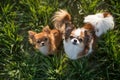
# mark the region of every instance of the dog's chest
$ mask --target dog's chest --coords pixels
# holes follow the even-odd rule
[[[82,49],[81,47],[77,45],[74,45],[69,41],[66,42],[65,40],[63,41],[64,47],[65,52],[70,59],[77,59],[78,58],[78,54],[83,51],[83,47]]]
[[[42,54],[47,55],[49,52],[49,50],[47,46],[42,46],[44,47],[40,47],[39,50]]]

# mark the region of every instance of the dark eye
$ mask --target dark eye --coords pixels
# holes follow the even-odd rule
[[[72,36],[70,36],[70,39],[75,38]]]
[[[80,37],[79,41],[82,42],[83,41]]]
[[[49,39],[45,38],[44,37],[44,41],[47,41]]]
[[[39,43],[42,41],[38,40],[35,42]]]

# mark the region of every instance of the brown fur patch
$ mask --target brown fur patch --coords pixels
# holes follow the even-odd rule
[[[83,48],[85,49],[76,56],[79,58],[80,58],[84,56],[88,53],[89,47],[85,47],[87,48]]]
[[[112,15],[108,12],[104,12],[103,14],[104,18],[109,16]]]
[[[92,39],[89,41],[85,43],[84,42],[85,46],[84,50],[77,55],[79,59],[80,58],[84,56],[88,53],[89,49],[90,41],[93,39],[92,49],[94,50],[96,47],[97,38],[96,35],[92,35]]]
[[[51,30],[48,25],[46,26],[42,29],[42,31],[48,33],[49,35]]]
[[[65,10],[60,10],[56,12],[55,13],[52,19],[53,23],[55,28],[61,31],[62,35],[62,39],[67,39],[69,36],[71,32],[74,28],[74,26],[71,21],[71,15]]]
[[[32,31],[28,31],[29,39],[30,44],[34,45],[35,44],[34,41],[35,43],[34,35],[37,34],[36,32]]]
[[[81,34],[80,36],[81,38],[84,37],[84,32],[81,31],[80,35]]]
[[[32,37],[30,35],[30,31],[29,34],[29,39],[33,42],[36,49],[40,48],[40,44],[36,42],[39,40],[42,41],[45,37],[49,39],[50,40],[46,43],[49,48],[49,49],[48,53],[49,51],[48,55],[51,54],[53,54],[58,48],[62,40],[62,35],[59,30],[55,29],[52,30],[47,27],[43,28],[42,32],[38,33],[34,32],[37,34],[32,35]],[[35,38],[32,38],[33,36]]]
[[[86,31],[84,32],[79,33],[82,34],[79,36],[83,37],[84,35],[84,47],[85,47],[83,51],[78,54],[78,58],[80,58],[84,56],[88,53],[89,49],[89,47],[91,40],[93,40],[92,49],[95,45],[96,41],[96,37],[94,27],[89,23],[87,23],[82,27],[86,29]]]
[[[53,51],[56,51],[58,48],[62,40],[62,35],[59,30],[55,29],[51,30],[50,39],[51,37],[51,48],[52,46],[51,50]]]
[[[90,30],[94,30],[94,26],[91,25],[93,24],[88,23],[84,24],[83,28],[84,27],[86,29],[92,31]]]
[[[69,39],[68,38],[73,30],[75,29],[74,25],[70,22],[66,23],[65,24],[65,30],[64,35],[65,39]]]

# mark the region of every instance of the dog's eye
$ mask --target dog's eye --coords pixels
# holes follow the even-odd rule
[[[75,38],[72,36],[70,36],[70,39]]]
[[[35,42],[39,43],[42,41],[38,40]]]
[[[45,38],[44,37],[44,41],[47,41],[49,39]]]
[[[80,37],[79,41],[82,42],[83,41]]]

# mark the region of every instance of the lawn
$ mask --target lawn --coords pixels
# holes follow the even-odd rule
[[[54,80],[119,80],[120,78],[120,25],[120,1],[116,0],[63,0],[65,1],[59,0],[1,0],[0,3],[0,80]],[[53,57],[43,55],[31,45],[28,41],[28,31],[31,30],[38,32],[40,32],[42,28],[46,25],[48,25],[52,28],[54,28],[53,23],[52,25],[51,19],[55,11],[59,10],[60,9],[65,9],[71,14],[73,23],[74,23],[76,27],[82,27],[84,17],[90,14],[107,11],[111,13],[114,16],[115,26],[114,30],[108,31],[107,34],[102,35],[99,39],[97,43],[97,47],[91,55],[77,60],[70,60],[66,55],[62,46],[61,46],[60,51],[57,55],[51,56]]]

